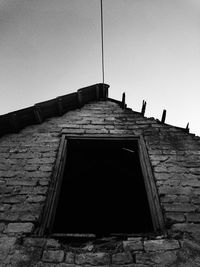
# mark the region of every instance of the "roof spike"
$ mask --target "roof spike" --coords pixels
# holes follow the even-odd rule
[[[162,114],[161,123],[165,123],[166,115],[166,110],[164,109]]]
[[[141,114],[144,116],[146,109],[146,104],[147,104],[145,100],[143,100],[142,105]]]
[[[186,131],[189,132],[190,128],[189,130],[189,122],[188,122],[186,127]]]
[[[125,97],[125,91],[122,95],[122,109],[125,109],[126,105],[125,100],[126,95]]]

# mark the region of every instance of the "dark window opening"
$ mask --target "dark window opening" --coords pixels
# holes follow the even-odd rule
[[[147,233],[152,232],[156,229],[153,225],[151,212],[144,181],[144,177],[141,166],[141,160],[139,156],[139,148],[137,140],[126,140],[76,139],[68,139],[67,142],[66,162],[60,187],[60,191],[57,197],[57,204],[55,208],[55,215],[51,222],[50,234],[61,234],[65,233],[78,234],[93,234],[101,236],[105,236],[114,233],[118,234]]]

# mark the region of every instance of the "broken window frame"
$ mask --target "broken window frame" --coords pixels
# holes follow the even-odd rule
[[[146,192],[149,205],[150,211],[154,232],[156,234],[164,233],[165,229],[164,220],[156,186],[155,180],[153,174],[150,161],[145,143],[143,136],[103,136],[97,135],[93,136],[87,135],[82,136],[66,135],[62,135],[60,144],[55,165],[49,190],[47,200],[41,220],[40,226],[35,233],[40,236],[48,235],[56,237],[63,237],[68,236],[81,237],[85,236],[90,237],[96,237],[92,234],[86,234],[58,233],[52,233],[53,224],[55,219],[56,208],[59,200],[60,190],[62,183],[64,171],[67,159],[67,144],[68,140],[76,139],[77,140],[117,140],[121,141],[125,140],[136,141],[138,144],[138,151],[142,173],[143,175]],[[133,235],[139,235],[133,233]],[[119,233],[114,235],[120,235]]]

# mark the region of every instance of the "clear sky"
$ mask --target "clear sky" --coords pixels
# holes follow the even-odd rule
[[[140,111],[143,99],[147,101],[146,116],[161,119],[162,109],[167,109],[166,123],[185,128],[189,121],[191,132],[200,135],[200,32],[200,0],[103,0],[104,12],[105,64],[105,82],[111,86],[109,90],[111,98],[121,99],[122,92],[126,92],[128,106],[136,111]],[[101,68],[100,11],[100,0],[0,0],[0,114],[6,113],[33,105],[33,104],[75,91],[80,88],[102,81]]]

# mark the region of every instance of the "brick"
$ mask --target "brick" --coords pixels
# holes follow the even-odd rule
[[[36,156],[40,156],[40,154],[35,155],[31,153],[15,153],[11,155],[10,158],[15,159],[22,159],[26,158],[26,159],[30,158],[34,158]]]
[[[49,185],[50,181],[50,179],[42,178],[43,179],[39,179],[39,185],[44,186],[45,186]]]
[[[46,242],[46,239],[44,238],[25,238],[23,244],[24,246],[31,247],[41,247],[41,248],[45,246]]]
[[[78,119],[77,124],[81,125],[79,126],[86,124],[90,124],[91,122],[90,118],[86,119],[79,120]],[[63,129],[63,134],[65,130],[66,129]],[[82,132],[83,131],[79,132],[81,135]],[[82,130],[82,129],[81,128],[81,130]],[[71,131],[71,133],[72,133],[72,132]],[[76,133],[77,133],[77,132],[76,131]]]
[[[128,131],[126,130],[120,130],[116,129],[112,130],[111,128],[110,133],[111,134],[124,134],[128,133]],[[129,131],[129,133],[130,132],[132,131]]]
[[[176,223],[178,224],[174,224],[172,227],[172,231],[176,232],[178,231],[183,232],[200,234],[200,224],[186,223]]]
[[[189,180],[183,181],[180,183],[184,186],[199,187],[200,187],[200,181],[197,180],[199,179],[191,179],[193,180],[189,179],[191,180],[187,179]]]
[[[174,213],[166,212],[165,214],[166,218],[172,222],[172,223],[179,222],[183,222],[185,221],[185,217],[184,214],[180,213]]]
[[[64,134],[84,134],[85,132],[85,130],[83,129],[63,129],[62,132]]]
[[[190,201],[190,196],[183,195],[179,195],[179,197],[178,195],[175,202],[180,203],[189,203]]]
[[[30,165],[26,165],[24,168],[25,171],[34,171],[38,170],[39,166],[37,165],[32,165],[34,164]]]
[[[158,181],[158,184],[168,186],[166,185],[170,186],[175,187],[179,186],[181,182],[180,179],[175,178],[175,179],[172,177],[171,176],[168,180],[162,181]]]
[[[104,128],[108,130],[116,128],[113,126],[115,125],[104,125]]]
[[[4,171],[0,171],[0,177],[3,178],[9,178],[14,177],[18,174],[14,171],[8,170]]]
[[[136,254],[136,263],[139,264],[144,264],[144,266],[160,266],[158,267],[167,266],[173,266],[173,265],[171,264],[176,263],[177,257],[176,252],[174,251],[167,251],[163,252],[144,253]]]
[[[167,160],[170,158],[168,156],[164,155],[152,155],[151,154],[150,159],[154,161],[158,161],[162,162]]]
[[[46,198],[45,196],[41,195],[32,195],[33,196],[29,196],[27,199],[27,202],[37,202],[35,203],[39,202],[43,202]]]
[[[77,254],[75,257],[75,263],[78,264],[82,265],[83,264],[100,265],[105,265],[110,263],[110,257],[107,253],[101,252],[97,252],[99,253],[87,253]]]
[[[128,241],[123,241],[123,246],[124,250],[132,251],[139,250],[143,250],[143,245],[141,240],[130,240]]]
[[[176,186],[178,187],[168,186],[164,186],[166,185],[158,187],[159,194],[180,195],[189,195],[192,191],[193,193],[193,189],[192,188],[188,186],[189,187]]]
[[[29,212],[29,213],[38,211],[38,213],[41,209],[41,205],[38,203],[22,203],[18,204],[13,204],[11,210],[11,211],[16,212]]]
[[[6,181],[7,186],[8,185],[12,185],[15,186],[13,185],[20,186],[36,186],[38,180],[36,179],[10,179]]]
[[[75,129],[82,127],[80,125],[76,124],[68,123],[70,124],[60,124],[58,125],[62,128],[73,128],[71,129],[75,128],[77,128]]]
[[[162,239],[160,240],[152,240],[144,241],[144,247],[145,251],[149,252],[152,251],[169,250],[177,249],[179,248],[179,244],[177,240],[168,240]]]
[[[56,152],[52,151],[50,152],[48,152],[42,153],[42,158],[46,158],[51,157],[51,158],[56,157]]]
[[[27,178],[46,178],[50,177],[51,173],[47,172],[40,171],[36,171],[34,172],[27,172],[26,175]]]
[[[0,220],[7,221],[5,222],[17,221],[19,218],[19,214],[15,212],[7,211],[8,212],[0,213]]]
[[[24,222],[31,221],[29,222],[34,222],[38,221],[40,213],[38,212],[30,212],[32,213],[28,212],[29,213],[25,212],[20,212],[18,213],[19,217],[19,221]]]
[[[106,125],[106,123],[104,124],[104,119],[97,119],[93,120],[92,118],[91,123],[95,125],[98,124],[103,124]]]
[[[133,262],[133,260],[132,256],[130,252],[123,252],[121,253],[117,253],[112,255],[112,263],[115,264],[119,265],[131,263]]]
[[[9,223],[5,231],[7,233],[31,233],[33,229],[33,223]]]
[[[43,252],[42,260],[45,262],[53,262],[58,263],[63,261],[64,259],[64,251],[60,250],[47,250]]]
[[[186,215],[187,221],[190,222],[195,222],[193,223],[197,222],[200,222],[200,213],[190,213]]]
[[[55,239],[47,239],[46,247],[49,248],[60,248],[60,243]]]
[[[104,129],[86,129],[85,132],[87,134],[108,134],[109,132],[109,131],[103,128]]]
[[[163,206],[165,210],[165,211],[170,212],[194,212],[197,208],[196,206],[192,204],[183,203],[179,203],[177,204],[173,203],[171,204],[163,204]]]
[[[167,170],[166,166],[158,166],[160,167],[155,166],[154,169],[155,172],[158,173],[168,173],[168,168]]]
[[[27,160],[27,164],[51,164],[55,162],[55,158],[33,158],[35,159],[31,159]]]
[[[43,165],[39,167],[39,170],[45,172],[51,172],[53,169],[53,165],[44,165],[43,167]]]
[[[173,167],[168,167],[168,171],[170,172],[177,173],[186,173],[187,172],[187,168],[176,166],[171,166]]]
[[[172,203],[177,199],[177,195],[165,195],[160,198],[160,199],[162,203]]]
[[[190,200],[189,196],[185,195],[166,195],[164,196],[163,196],[160,198],[162,203],[173,203],[173,202],[177,204],[185,203],[189,203],[190,201]]]
[[[24,202],[24,201],[26,198],[26,196],[21,195],[13,196],[9,196],[5,195],[2,201],[4,203],[11,203],[9,204],[15,203],[19,203]]]
[[[44,194],[45,196],[48,190],[48,187],[46,186],[39,186],[31,187],[23,186],[20,190],[19,194],[36,194],[42,195]]]
[[[105,128],[105,126],[101,124],[102,125],[95,124],[97,125],[87,124],[89,125],[84,125],[82,126],[84,130],[85,129],[97,130],[101,130]]]

